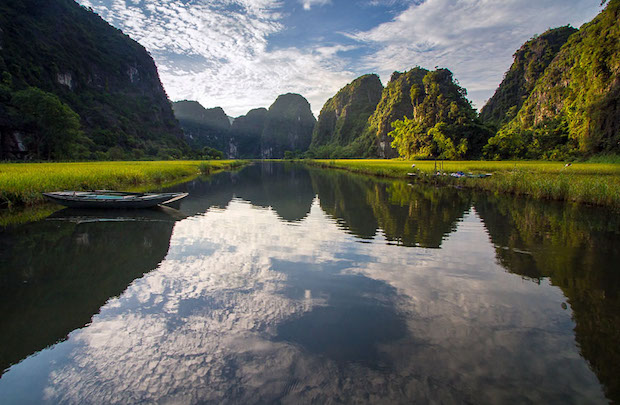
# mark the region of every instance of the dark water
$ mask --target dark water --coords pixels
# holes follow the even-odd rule
[[[555,403],[559,404],[620,402],[620,221],[617,215],[602,210],[478,194],[447,188],[429,188],[298,166],[275,164],[251,166],[236,174],[225,173],[178,187],[191,192],[178,209],[122,213],[60,211],[43,221],[0,230],[0,371],[0,403],[82,403],[105,404],[150,403]]]

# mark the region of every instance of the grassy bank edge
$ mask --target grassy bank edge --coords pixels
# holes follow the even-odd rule
[[[343,160],[304,160],[308,165],[345,170],[352,172],[391,178],[407,179],[411,182],[419,182],[437,185],[462,187],[495,193],[510,194],[542,199],[564,201],[605,207],[620,211],[620,165],[616,164],[582,163],[566,166],[562,163],[529,161],[517,162],[453,161],[443,163],[443,170],[436,176],[434,161],[370,160]],[[464,172],[481,173],[491,173],[492,177],[482,178],[456,178],[448,175],[459,170]],[[408,173],[416,173],[410,177]]]
[[[112,189],[126,191],[147,191],[190,180],[202,174],[211,174],[219,171],[230,170],[248,164],[246,160],[225,160],[221,161],[183,161],[139,162],[92,162],[70,163],[0,163],[0,210],[37,206],[47,202],[41,193],[51,191],[72,190]]]

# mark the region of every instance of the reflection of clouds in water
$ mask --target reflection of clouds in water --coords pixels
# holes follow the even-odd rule
[[[494,251],[478,218],[471,212],[439,249],[419,249],[388,246],[380,236],[375,244],[356,243],[354,237],[343,234],[332,220],[328,220],[315,202],[310,215],[296,226],[279,221],[273,211],[252,209],[247,203],[233,201],[226,211],[215,211],[177,223],[168,256],[157,270],[134,282],[121,297],[110,301],[88,327],[73,333],[70,340],[77,344],[68,364],[53,370],[45,395],[50,402],[128,403],[141,401],[175,403],[220,402],[252,403],[278,400],[285,403],[312,402],[403,402],[406,398],[447,403],[527,401],[545,402],[560,383],[565,385],[566,398],[596,401],[602,393],[589,390],[597,381],[575,348],[569,315],[561,311],[562,292],[545,284],[539,287],[503,271],[495,262]],[[378,349],[394,363],[387,369],[372,369],[357,363],[340,364],[290,343],[273,341],[278,325],[289,319],[301,319],[316,306],[324,307],[330,299],[302,286],[301,299],[292,299],[281,293],[290,281],[288,275],[271,269],[275,260],[318,264],[343,261],[342,275],[361,274],[396,288],[393,304],[405,317],[410,335],[395,342],[381,343]]]

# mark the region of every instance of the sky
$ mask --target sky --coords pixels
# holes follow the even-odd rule
[[[77,0],[81,4],[91,8],[104,19],[143,45],[155,59],[163,86],[171,100],[198,100],[205,108],[222,107],[229,116],[239,116],[254,108],[270,106],[280,94],[291,92],[305,96],[317,118],[324,103],[345,85],[363,74],[377,73],[385,86],[393,71],[405,71],[417,66],[428,69],[449,68],[460,85],[466,88],[474,107],[480,109],[496,89],[512,62],[512,55],[524,42],[548,29],[569,24],[577,28],[601,11],[600,0]]]

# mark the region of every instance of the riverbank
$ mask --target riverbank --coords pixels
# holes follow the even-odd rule
[[[144,161],[110,162],[46,163],[0,163],[0,209],[33,206],[46,202],[41,192],[64,190],[79,190],[110,189],[128,191],[146,191],[161,187],[173,182],[184,181],[201,174],[207,174],[221,170],[227,170],[244,165],[247,161],[233,160],[215,161]]]
[[[343,160],[311,160],[305,162],[315,166],[342,169],[354,172],[394,178],[405,178],[409,180],[435,184],[456,186],[501,193],[529,196],[539,199],[549,199],[609,207],[620,211],[620,164],[590,163],[575,163],[568,166],[560,162],[534,161],[448,161],[440,162],[428,161],[411,161],[371,159]],[[465,173],[484,174],[492,174],[485,178],[453,177],[449,174],[460,171]],[[409,173],[416,173],[411,177]]]

